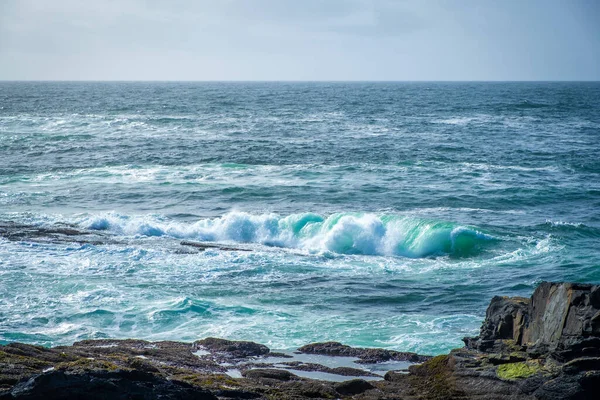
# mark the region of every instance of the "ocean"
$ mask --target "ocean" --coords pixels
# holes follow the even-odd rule
[[[293,349],[310,342],[335,340],[353,346],[378,347],[436,355],[462,345],[461,338],[477,334],[490,299],[496,295],[529,296],[541,280],[600,283],[600,82],[359,83],[241,82],[0,82],[0,344],[15,341],[51,346],[92,338],[130,338],[190,341],[209,336],[256,341],[275,349]],[[186,242],[217,244],[202,251]]]

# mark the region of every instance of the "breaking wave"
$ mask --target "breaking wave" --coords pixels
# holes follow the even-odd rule
[[[302,249],[312,253],[329,252],[348,254],[399,256],[417,258],[445,255],[461,257],[475,254],[495,238],[473,228],[450,222],[392,215],[381,215],[362,213],[339,213],[327,216],[310,213],[295,214],[284,216],[273,214],[252,214],[241,212],[231,212],[220,217],[201,219],[194,223],[177,222],[159,217],[133,217],[116,214],[88,217],[79,223],[84,227],[93,230],[108,230],[123,235],[166,236],[204,241],[250,243],[286,248]]]

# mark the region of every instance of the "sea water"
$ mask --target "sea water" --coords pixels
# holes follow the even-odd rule
[[[495,295],[529,295],[542,279],[600,283],[600,83],[185,83],[1,82],[0,87],[0,223],[5,226],[0,242],[0,341],[58,345],[91,338],[131,338],[190,341],[209,336],[256,341],[277,349],[293,349],[308,342],[336,340],[350,345],[437,354],[462,345],[461,338],[477,334],[490,298]],[[66,227],[91,233],[93,241],[10,234],[11,226]],[[224,244],[253,251],[182,249],[181,240]]]

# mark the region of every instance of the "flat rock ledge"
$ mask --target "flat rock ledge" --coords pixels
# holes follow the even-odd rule
[[[287,355],[271,352],[267,346],[251,342],[208,338],[192,343],[170,342],[149,342],[141,340],[86,340],[67,346],[48,348],[18,343],[0,346],[0,400],[25,399],[234,399],[523,399],[598,399],[600,391],[600,286],[582,284],[542,282],[530,298],[493,297],[479,336],[464,339],[466,346],[441,356],[430,357],[381,349],[353,348],[336,342],[316,343],[301,347],[298,351],[305,354],[356,357],[357,367],[330,368],[315,363],[281,362]],[[408,371],[390,371],[380,380],[365,380],[369,373],[361,369],[361,363],[375,363],[389,361],[413,361]],[[299,377],[301,371],[314,371],[349,376],[343,383]],[[242,377],[233,378],[228,370],[233,365]],[[269,363],[271,356],[278,362]]]

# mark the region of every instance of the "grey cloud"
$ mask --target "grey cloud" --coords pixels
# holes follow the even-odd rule
[[[474,2],[434,0],[201,0],[111,0],[99,1],[63,0],[0,0],[0,79],[358,79],[395,79],[404,80],[427,79],[600,79],[600,28],[597,22],[600,6],[592,0],[558,0],[502,1],[482,0]]]

